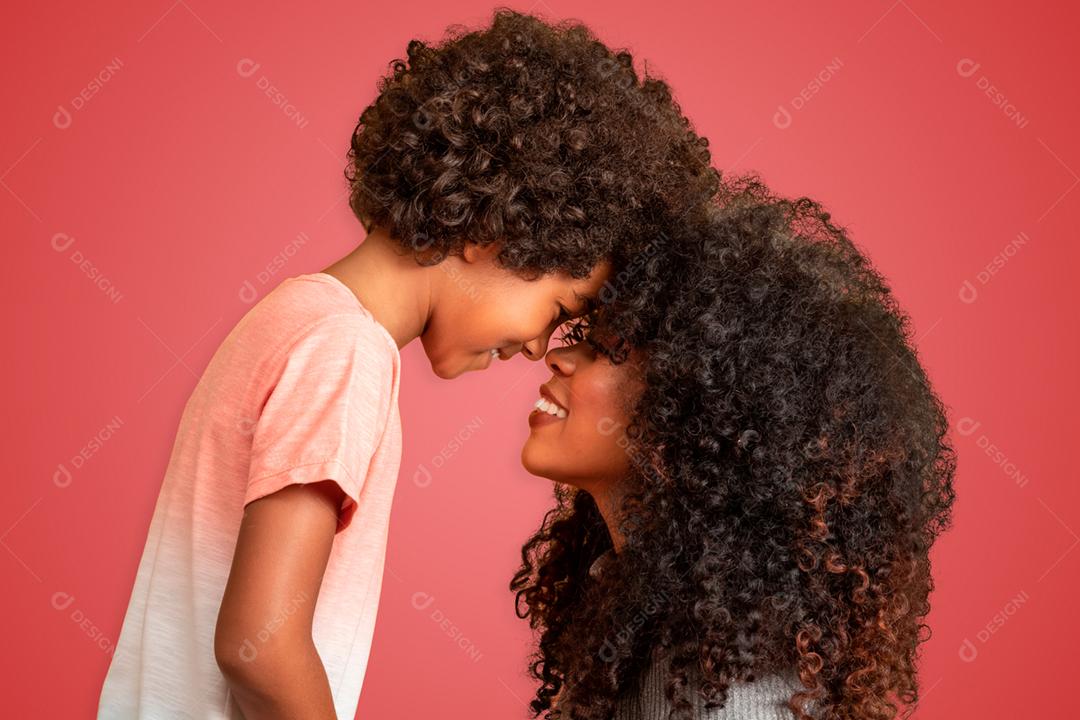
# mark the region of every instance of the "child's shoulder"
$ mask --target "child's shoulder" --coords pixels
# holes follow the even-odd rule
[[[290,310],[296,313],[308,312],[314,316],[334,314],[356,314],[370,316],[370,312],[362,305],[356,295],[340,280],[334,276],[323,272],[315,272],[285,278],[257,304],[262,305],[273,305],[275,310]]]
[[[360,302],[354,293],[336,277],[322,272],[316,272],[286,278],[251,308],[241,321],[242,331],[249,339],[284,350],[305,338],[311,343],[314,337],[322,336],[327,339],[319,341],[360,342],[386,348],[387,354],[396,357],[398,353],[396,344],[388,332]]]

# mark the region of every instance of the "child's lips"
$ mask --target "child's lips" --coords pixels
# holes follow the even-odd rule
[[[500,351],[491,352],[493,350],[489,350],[481,354],[480,365],[481,370],[489,368],[497,356],[501,358],[501,354],[496,354]]]

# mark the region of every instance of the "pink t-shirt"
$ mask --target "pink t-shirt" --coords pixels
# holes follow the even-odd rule
[[[100,697],[98,718],[209,719],[242,718],[214,658],[215,625],[230,568],[245,504],[295,483],[336,480],[347,496],[318,598],[313,627],[313,640],[327,672],[338,718],[353,719],[365,673],[377,613],[391,506],[402,451],[398,399],[400,360],[395,341],[341,281],[324,272],[287,278],[247,312],[218,348],[185,406],[148,533],[127,611]],[[250,656],[299,605],[299,598],[241,651]]]

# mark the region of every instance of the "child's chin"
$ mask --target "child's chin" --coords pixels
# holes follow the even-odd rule
[[[453,379],[458,377],[462,372],[449,372],[444,370],[438,366],[433,365],[432,368],[434,374],[441,379]]]
[[[429,353],[428,357],[432,371],[436,376],[442,379],[454,379],[466,373],[486,369],[486,357],[461,353],[450,353],[442,357],[434,358]]]
[[[431,360],[429,357],[432,371],[435,375],[441,379],[454,379],[471,369],[462,365],[461,361],[447,360]]]

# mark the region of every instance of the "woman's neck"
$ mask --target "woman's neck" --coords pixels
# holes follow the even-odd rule
[[[613,548],[616,553],[620,552],[625,543],[625,539],[618,530],[618,506],[622,497],[621,493],[616,492],[619,483],[610,483],[599,489],[590,492],[606,525],[613,544]]]

